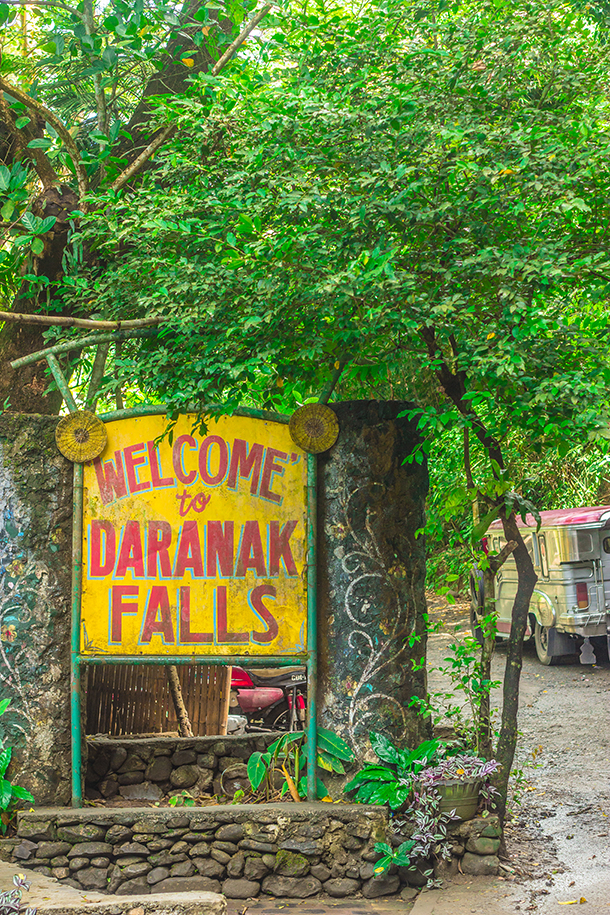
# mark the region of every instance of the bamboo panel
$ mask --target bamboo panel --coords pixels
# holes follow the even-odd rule
[[[171,697],[164,666],[155,665],[122,665],[92,665],[89,669],[86,699],[87,715],[87,733],[115,735],[163,733],[178,731],[178,721]],[[179,665],[178,670],[182,692],[194,735],[199,736],[226,734],[230,692],[231,667],[196,665]]]

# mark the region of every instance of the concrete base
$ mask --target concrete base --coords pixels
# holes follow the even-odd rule
[[[13,889],[13,876],[17,873],[24,874],[31,885],[30,891],[23,891],[22,904],[37,909],[37,915],[130,915],[226,915],[227,903],[223,895],[208,892],[186,893],[171,893],[129,896],[116,896],[80,890],[61,884],[56,880],[19,866],[0,862],[0,891]]]

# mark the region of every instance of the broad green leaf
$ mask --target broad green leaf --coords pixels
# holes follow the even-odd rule
[[[21,800],[25,800],[33,802],[35,800],[32,794],[26,789],[20,786],[12,785],[12,792],[13,798]]]
[[[317,739],[318,747],[330,755],[346,762],[351,762],[353,758],[353,753],[348,744],[340,737],[332,731],[318,726],[317,731]]]
[[[9,698],[4,699],[0,700],[0,715],[4,714],[8,708],[12,700]]]
[[[4,776],[10,762],[12,753],[12,750],[9,746],[0,752],[0,776]]]
[[[258,790],[267,773],[267,768],[260,752],[255,752],[250,757],[247,764],[247,772],[250,783],[254,791]]]
[[[11,783],[3,777],[0,781],[0,810],[6,810],[8,807],[11,801],[13,793],[13,789]]]

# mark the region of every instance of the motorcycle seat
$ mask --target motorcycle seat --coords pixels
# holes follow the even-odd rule
[[[307,673],[305,667],[293,667],[295,668],[265,669],[260,669],[256,671],[249,669],[248,673],[255,685],[269,687],[292,687],[307,684]]]

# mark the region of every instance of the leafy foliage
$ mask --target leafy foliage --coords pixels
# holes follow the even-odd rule
[[[6,833],[8,826],[14,817],[16,808],[20,801],[34,802],[34,798],[30,792],[20,786],[12,784],[6,777],[6,773],[11,760],[12,748],[0,745],[0,828],[2,835]],[[10,699],[0,700],[0,716],[6,712],[10,704]]]

